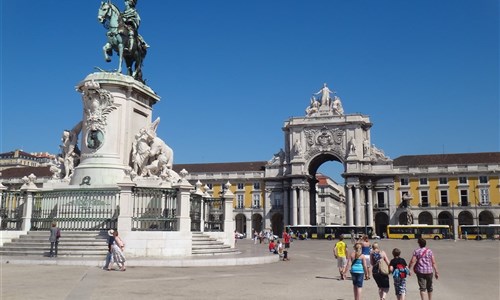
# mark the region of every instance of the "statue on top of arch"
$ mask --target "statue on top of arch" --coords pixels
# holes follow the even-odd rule
[[[331,91],[328,87],[326,83],[324,83],[322,88],[317,92],[313,94],[310,100],[310,105],[306,109],[306,116],[310,117],[315,116],[319,113],[324,113],[338,115],[343,115],[344,112],[341,101],[339,97],[335,95],[335,91]],[[320,95],[320,97],[316,99],[316,95]],[[331,94],[334,94],[332,99]]]

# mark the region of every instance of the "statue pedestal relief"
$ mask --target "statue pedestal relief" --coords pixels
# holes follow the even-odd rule
[[[83,109],[83,115],[81,135],[81,147],[80,164],[75,168],[69,185],[111,185],[123,181],[125,176],[130,173],[130,158],[135,136],[141,129],[150,125],[152,117],[152,107],[160,98],[147,86],[129,76],[118,73],[99,72],[88,75],[83,81],[78,84],[77,90],[82,93]]]

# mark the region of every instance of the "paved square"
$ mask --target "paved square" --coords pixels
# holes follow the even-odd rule
[[[177,268],[155,267],[128,267],[126,272],[106,272],[97,267],[76,266],[1,264],[1,299],[197,299],[353,299],[351,280],[339,281],[332,250],[335,241],[308,241],[293,241],[290,253],[291,261],[257,265],[241,266]],[[428,245],[435,253],[441,277],[434,285],[433,299],[500,299],[500,241],[428,241]],[[379,245],[389,254],[395,246],[402,250],[402,257],[409,262],[412,251],[418,246],[416,241],[382,240]],[[377,288],[373,279],[365,282],[363,290],[363,299],[378,299]],[[254,245],[250,240],[238,240],[238,246],[242,248],[262,250],[262,255],[273,255],[266,253],[267,245],[263,244]],[[409,277],[407,299],[419,299],[416,277]],[[391,288],[387,299],[396,299],[391,278]],[[348,247],[352,250],[352,245],[348,241]]]

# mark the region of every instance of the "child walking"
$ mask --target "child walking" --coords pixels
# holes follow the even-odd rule
[[[389,267],[391,272],[393,276],[394,282],[395,293],[398,300],[404,300],[406,293],[406,280],[407,276],[410,276],[410,271],[405,260],[400,257],[401,253],[401,250],[395,247],[392,252],[394,258],[390,262]]]

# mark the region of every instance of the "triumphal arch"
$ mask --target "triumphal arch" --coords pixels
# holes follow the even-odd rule
[[[281,203],[283,207],[283,224],[300,225],[307,224],[316,225],[316,173],[322,164],[329,161],[335,161],[342,164],[344,171],[342,175],[344,182],[338,182],[345,187],[345,225],[366,225],[373,226],[373,219],[374,197],[385,197],[385,203],[394,203],[393,195],[394,181],[392,162],[385,154],[372,143],[370,131],[372,126],[369,116],[357,113],[353,114],[345,113],[340,97],[330,90],[325,82],[320,90],[312,95],[303,117],[292,117],[284,123],[284,146],[266,166],[266,178],[274,178],[266,183],[266,197],[270,203]]]

